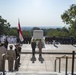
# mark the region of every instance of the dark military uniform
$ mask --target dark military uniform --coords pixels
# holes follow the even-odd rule
[[[18,68],[20,64],[20,58],[21,48],[19,44],[14,46],[16,47],[15,50],[16,55],[15,66],[15,70],[19,71],[18,70]]]
[[[4,45],[7,50],[8,44],[8,42],[6,38],[4,41]]]

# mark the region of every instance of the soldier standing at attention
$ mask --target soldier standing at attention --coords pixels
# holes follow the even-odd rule
[[[20,44],[16,44],[15,47],[16,58],[15,63],[15,70],[18,71],[18,67],[20,66],[20,57],[21,49]]]
[[[38,42],[39,54],[39,62],[40,60],[42,64],[44,60],[44,58],[43,60],[42,54],[43,42],[42,43],[41,38],[39,42]]]
[[[38,43],[39,53],[39,57],[42,57],[42,54],[41,56],[42,52],[43,44],[40,38],[40,41]]]
[[[6,70],[5,69],[5,60],[6,56],[5,58],[6,54],[6,48],[5,48],[3,43],[1,43],[0,48],[0,71]],[[3,58],[4,55],[4,60]]]
[[[18,53],[19,61],[18,59],[19,66],[21,63],[20,64],[20,59],[21,49],[20,44],[18,44]]]
[[[14,46],[10,45],[10,50],[7,51],[7,53],[8,65],[9,71],[13,72],[13,65],[15,58],[16,60],[16,55],[14,50],[13,49],[12,51],[13,47]]]

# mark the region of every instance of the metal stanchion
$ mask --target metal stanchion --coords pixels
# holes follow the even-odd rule
[[[68,56],[66,56],[66,62],[65,71],[65,75],[67,75],[68,65]]]
[[[54,72],[56,72],[56,59],[55,62]]]
[[[74,75],[74,63],[75,51],[73,51],[72,54],[72,70],[71,75]]]
[[[61,70],[61,58],[59,58],[59,74]]]

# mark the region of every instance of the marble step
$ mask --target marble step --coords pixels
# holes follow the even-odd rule
[[[10,73],[5,74],[7,75],[66,75],[64,73],[52,72],[14,72]]]

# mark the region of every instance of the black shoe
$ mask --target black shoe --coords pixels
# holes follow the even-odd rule
[[[15,69],[15,71],[18,71],[18,69]]]
[[[21,63],[18,64],[21,65]]]
[[[31,62],[34,63],[34,61]]]
[[[41,61],[41,58],[39,56],[38,60]]]
[[[43,63],[43,61],[40,62]]]

